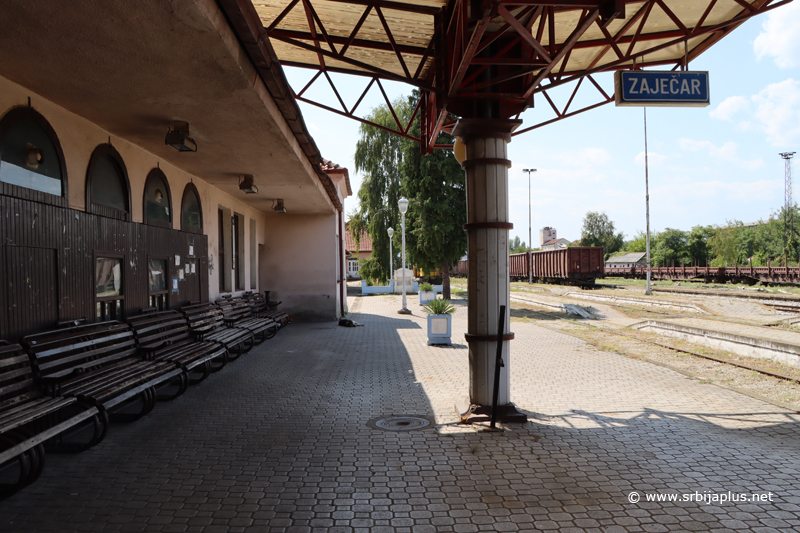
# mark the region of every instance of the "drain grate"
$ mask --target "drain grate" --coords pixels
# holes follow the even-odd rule
[[[366,424],[372,428],[387,431],[402,432],[423,429],[433,425],[433,421],[427,417],[416,415],[394,415],[390,416],[379,417],[371,420]]]

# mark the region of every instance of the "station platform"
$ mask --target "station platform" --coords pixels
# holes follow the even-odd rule
[[[0,504],[0,532],[78,531],[251,532],[371,531],[411,533],[546,530],[574,532],[769,531],[800,530],[800,414],[694,379],[660,366],[593,348],[575,337],[530,323],[515,322],[510,365],[513,400],[530,421],[493,433],[458,424],[454,404],[468,393],[466,305],[459,305],[453,321],[453,347],[427,346],[424,316],[412,297],[408,299],[413,315],[397,315],[401,299],[391,294],[349,298],[352,319],[365,326],[346,329],[330,323],[293,324],[174,402],[158,404],[151,414],[134,423],[113,425],[107,438],[97,447],[78,455],[48,455],[48,465],[39,481]],[[432,422],[427,428],[405,431],[376,429],[374,420],[393,415],[409,415]]]

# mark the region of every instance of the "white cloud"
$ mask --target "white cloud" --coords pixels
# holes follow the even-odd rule
[[[613,159],[611,155],[606,149],[595,147],[589,147],[583,149],[576,153],[575,151],[565,151],[553,155],[561,165],[580,166],[590,166],[594,167],[608,163]]]
[[[721,120],[733,120],[734,115],[741,113],[749,116],[737,123],[737,129],[744,131],[759,129],[767,135],[767,140],[774,146],[783,147],[800,142],[800,82],[790,78],[781,82],[771,84],[755,95],[748,97],[736,96],[728,98],[710,113],[710,117]]]
[[[768,15],[762,25],[762,31],[754,41],[754,52],[759,60],[766,56],[771,57],[778,68],[791,68],[800,66],[800,3],[793,2],[787,5],[772,11]]]
[[[681,149],[694,152],[703,150],[708,152],[710,156],[725,161],[730,162],[748,170],[755,170],[764,166],[764,161],[760,158],[749,160],[741,159],[738,155],[738,145],[733,142],[728,142],[719,147],[709,141],[699,141],[686,138],[682,138],[677,141]]]
[[[612,157],[609,152],[601,148],[587,148],[582,150],[579,157],[580,161],[593,165],[600,165],[611,161]]]
[[[664,162],[668,158],[664,155],[648,151],[648,165],[658,165]],[[634,159],[634,161],[639,164],[644,164],[645,160],[645,152],[641,151]]]
[[[769,85],[757,95],[750,97],[756,107],[754,118],[759,122],[769,141],[776,146],[785,146],[800,141],[800,82],[791,79]]]
[[[727,98],[709,113],[712,118],[722,120],[730,121],[737,112],[749,109],[750,102],[746,97],[740,96],[733,96]]]

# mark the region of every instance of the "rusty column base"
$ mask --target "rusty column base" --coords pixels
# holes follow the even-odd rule
[[[455,406],[462,424],[471,424],[481,422],[487,422],[491,421],[492,407],[474,404],[469,404],[465,402]],[[506,405],[498,406],[497,411],[497,421],[503,423],[523,423],[527,422],[527,415],[517,409],[514,403],[510,403]]]

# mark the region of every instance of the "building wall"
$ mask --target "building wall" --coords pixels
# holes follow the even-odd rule
[[[282,301],[280,309],[286,312],[296,320],[313,321],[335,319],[338,315],[336,287],[337,242],[336,227],[338,223],[338,215],[305,215],[267,215],[266,224],[266,239],[263,251],[262,262],[263,289],[271,291],[271,300]]]
[[[86,173],[92,153],[98,145],[110,142],[120,154],[125,164],[130,184],[132,221],[141,223],[143,219],[143,197],[146,178],[149,172],[157,166],[166,174],[171,197],[173,229],[180,229],[180,204],[186,185],[191,182],[197,188],[202,206],[204,234],[208,236],[208,261],[209,295],[212,300],[221,292],[218,281],[218,208],[222,206],[244,217],[242,246],[244,246],[243,275],[245,290],[257,290],[250,281],[251,225],[249,220],[256,220],[256,247],[264,241],[264,213],[252,208],[241,200],[223,192],[197,177],[187,173],[147,151],[115,135],[71,112],[0,76],[0,118],[16,106],[27,106],[29,96],[32,107],[46,119],[54,129],[63,150],[68,178],[69,208],[86,211]]]
[[[36,202],[4,197],[7,214],[14,212],[15,222],[25,221],[26,225],[5,223],[6,233],[13,232],[3,243],[0,273],[6,283],[14,261],[21,260],[22,247],[29,251],[52,246],[54,261],[60,270],[70,252],[78,249],[75,239],[83,239],[82,252],[90,259],[78,261],[64,276],[55,276],[47,294],[61,294],[62,301],[27,324],[16,324],[13,333],[6,324],[0,336],[12,336],[29,332],[31,327],[46,328],[52,320],[93,319],[92,254],[99,250],[126,254],[126,285],[129,296],[124,302],[126,314],[134,314],[147,305],[147,292],[135,284],[146,283],[146,278],[138,279],[136,271],[146,272],[147,255],[157,254],[170,257],[170,278],[190,262],[199,270],[196,280],[202,280],[202,287],[184,291],[184,285],[192,285],[194,280],[181,281],[181,290],[169,296],[168,307],[177,307],[197,298],[215,299],[220,293],[218,250],[219,242],[218,209],[222,207],[240,216],[242,290],[260,290],[254,284],[261,276],[251,274],[251,268],[265,268],[250,258],[265,241],[266,214],[231,196],[136,145],[0,76],[0,119],[13,108],[29,105],[44,117],[54,130],[63,151],[68,194],[67,207],[49,206]],[[95,147],[109,142],[120,154],[127,171],[130,190],[130,221],[116,221],[86,212],[86,173]],[[155,167],[160,167],[166,177],[171,203],[172,229],[144,226],[143,221],[143,196],[147,174]],[[195,185],[202,206],[203,235],[182,232],[180,215],[183,193],[188,183]],[[312,231],[323,231],[329,237],[320,240],[332,248],[322,258],[318,246],[310,245],[305,259],[317,265],[325,263],[332,272],[336,269],[335,244],[336,232],[335,215],[331,213],[329,223],[317,225]],[[319,304],[320,316],[336,317],[333,305],[329,310],[319,302],[335,296],[336,279],[333,274],[309,288],[309,293],[300,300]],[[80,292],[85,290],[90,293],[79,299],[62,300],[64,291]],[[0,305],[7,305],[12,289],[0,290]],[[54,224],[61,224],[64,233],[59,239],[52,236]],[[283,230],[302,239],[303,232],[296,229]],[[324,293],[324,297],[311,297],[313,291]],[[193,246],[194,256],[188,255],[189,246]],[[33,254],[26,260],[39,261]],[[47,275],[39,276],[45,284]]]

